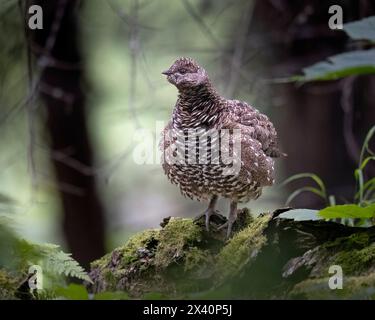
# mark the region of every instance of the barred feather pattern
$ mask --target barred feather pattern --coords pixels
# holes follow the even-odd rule
[[[200,85],[180,90],[178,98],[170,121],[163,131],[160,144],[164,172],[170,181],[179,186],[183,195],[200,201],[209,199],[215,195],[231,199],[238,202],[246,202],[252,199],[257,199],[261,194],[263,186],[271,186],[274,182],[274,158],[283,155],[278,147],[276,130],[266,115],[262,114],[256,109],[245,102],[234,100],[228,100],[220,96],[209,80]],[[224,129],[230,130],[239,129],[241,133],[241,154],[233,154],[233,162],[239,165],[240,169],[236,174],[223,174],[228,165],[213,157],[210,147],[220,140],[220,134],[215,138],[207,143],[197,143],[186,138],[187,133],[193,129],[197,130],[200,139],[213,130],[220,133]],[[170,163],[170,155],[167,151],[172,144],[176,146],[174,153],[186,154],[195,151],[196,163],[189,163],[185,161],[178,163]],[[208,149],[207,162],[203,164],[199,157],[202,149]],[[233,143],[229,143],[229,147],[233,153]]]

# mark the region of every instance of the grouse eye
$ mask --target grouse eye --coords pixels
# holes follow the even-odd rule
[[[184,74],[188,71],[185,69],[181,69],[180,72],[182,74]]]

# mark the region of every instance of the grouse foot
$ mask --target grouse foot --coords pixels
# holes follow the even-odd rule
[[[221,225],[218,229],[219,230],[223,229],[223,228],[227,227],[227,231],[226,238],[229,239],[232,232],[233,223],[236,221],[237,217],[237,202],[233,201],[232,201],[230,205],[230,210],[229,214],[228,221]]]
[[[205,226],[208,233],[210,228],[209,229],[210,218],[212,215],[217,213],[215,210],[215,206],[218,198],[215,194],[211,199],[208,207],[206,211],[205,211],[200,215],[194,219],[195,221],[200,219],[203,216],[205,216]]]
[[[207,210],[206,210],[201,214],[194,219],[194,221],[197,221],[200,220],[204,215],[205,219],[205,227],[207,232],[211,231],[210,230],[210,219],[212,215],[219,215],[219,212],[213,209],[208,208]]]

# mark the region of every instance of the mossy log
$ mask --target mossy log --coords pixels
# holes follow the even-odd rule
[[[195,298],[306,299],[324,298],[331,299],[343,298],[356,299],[370,299],[375,297],[375,227],[365,228],[348,227],[341,224],[322,220],[314,221],[296,221],[279,217],[280,213],[289,209],[283,209],[253,217],[246,208],[239,211],[239,217],[234,227],[234,236],[229,240],[225,241],[225,231],[217,228],[227,220],[219,214],[212,216],[209,233],[205,230],[203,217],[195,220],[183,218],[166,218],[161,224],[161,229],[147,230],[134,235],[125,245],[114,250],[102,258],[92,263],[90,275],[94,283],[89,288],[92,292],[115,291],[125,291],[134,298]],[[333,265],[339,265],[343,272],[343,288],[334,290],[329,288],[329,268]]]

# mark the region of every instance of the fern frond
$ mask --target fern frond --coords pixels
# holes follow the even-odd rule
[[[54,274],[63,275],[80,279],[92,283],[92,281],[85,270],[81,267],[77,261],[72,258],[70,253],[66,253],[59,249],[59,246],[51,244],[40,245],[41,252],[45,258],[43,260],[45,265],[46,271],[50,272]]]

